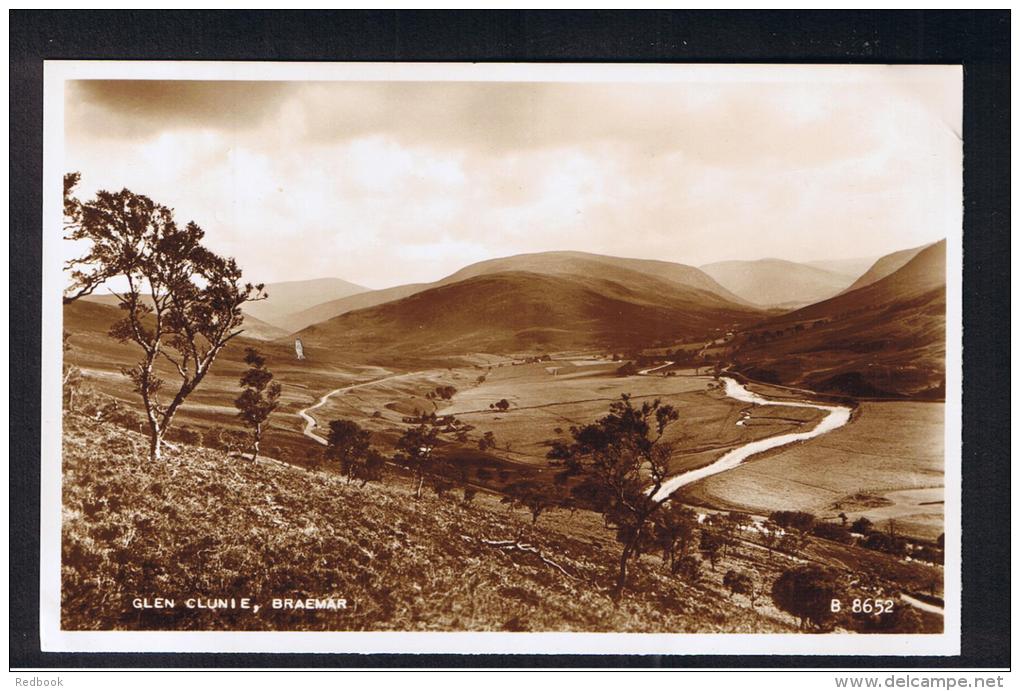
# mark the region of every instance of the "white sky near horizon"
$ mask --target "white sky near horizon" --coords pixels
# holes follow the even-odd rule
[[[128,188],[174,208],[179,221],[194,220],[205,229],[211,249],[237,258],[249,280],[270,282],[334,276],[373,288],[438,279],[476,261],[519,253],[567,249],[701,265],[720,260],[775,257],[797,261],[873,257],[940,239],[960,228],[962,195],[961,72],[955,67],[878,67],[865,70],[867,78],[842,79],[842,67],[784,67],[768,70],[781,78],[761,79],[762,69],[726,68],[726,79],[655,83],[449,82],[355,82],[73,81],[66,86],[64,168],[81,172],[80,198],[89,198],[96,190]]]

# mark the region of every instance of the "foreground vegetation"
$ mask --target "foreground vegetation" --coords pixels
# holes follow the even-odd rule
[[[648,545],[630,573],[626,596],[616,605],[610,595],[620,547],[597,513],[551,509],[538,521],[492,494],[432,486],[416,501],[414,479],[389,472],[383,484],[350,483],[331,467],[314,472],[265,458],[256,463],[223,452],[179,443],[166,451],[164,463],[147,462],[147,438],[108,422],[73,413],[65,415],[64,457],[62,626],[66,629],[191,630],[532,630],[687,632],[765,632],[857,626],[852,620],[812,620],[776,606],[770,593],[782,574],[805,564],[805,558],[761,545],[753,535],[715,546],[705,526],[695,524],[670,555],[661,550],[662,543]],[[272,599],[331,598],[346,600],[346,610],[273,609]],[[260,611],[185,607],[186,598],[245,598],[263,607]],[[837,569],[836,587],[891,592],[888,584]],[[905,622],[886,621],[913,630],[938,630],[939,618],[920,619],[911,611]],[[175,598],[174,609],[135,608],[134,599]]]

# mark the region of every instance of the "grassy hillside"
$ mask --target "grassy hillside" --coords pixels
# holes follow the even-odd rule
[[[844,275],[849,278],[856,279],[870,268],[879,257],[858,257],[854,258],[829,260],[816,260],[800,262],[807,265]]]
[[[927,247],[896,271],[864,287],[763,322],[749,329],[733,345],[731,356],[737,370],[754,379],[861,397],[902,397],[939,398],[944,396],[945,354],[945,241]]]
[[[509,511],[493,496],[483,494],[465,506],[458,491],[415,501],[404,478],[391,474],[382,485],[356,486],[328,472],[308,471],[267,459],[255,464],[206,449],[181,445],[169,451],[164,465],[145,462],[142,436],[79,415],[67,414],[64,418],[62,540],[62,628],[69,630],[536,630],[687,632],[794,632],[794,618],[775,609],[766,593],[780,573],[805,559],[766,549],[749,538],[730,547],[714,569],[704,563],[700,579],[688,583],[669,575],[658,556],[645,555],[634,569],[623,603],[615,607],[607,593],[619,547],[597,514],[555,510],[533,525],[523,512]],[[906,565],[884,554],[811,539],[805,549],[810,559],[835,565],[862,564],[876,593],[891,594],[899,587],[916,587],[937,577],[935,572],[919,564]],[[274,610],[272,599],[331,598],[347,600],[346,610]],[[763,596],[753,606],[746,596],[729,594],[722,579],[730,568],[747,573]],[[261,610],[187,608],[187,598],[232,598],[249,597]],[[138,609],[131,605],[135,598],[175,598],[173,609]],[[912,625],[938,631],[940,620],[914,618]]]
[[[124,316],[119,310],[120,299],[114,294],[88,296],[72,304],[72,309],[76,309],[79,313],[91,310],[91,314],[98,318],[107,330],[110,324]],[[245,338],[260,341],[269,341],[282,338],[288,334],[286,330],[252,315],[246,306],[243,327]],[[146,295],[142,300],[151,305],[151,301]],[[260,305],[260,301],[249,305]]]
[[[247,303],[244,307],[246,336],[263,340],[270,340],[284,336],[308,324],[302,323],[298,328],[291,328],[291,316],[324,302],[356,297],[369,291],[364,287],[336,278],[323,278],[310,280],[273,283],[265,286],[267,298]],[[120,301],[118,297],[109,293],[87,296],[83,301],[117,307]]]
[[[747,307],[748,303],[725,288],[702,271],[694,267],[671,262],[613,257],[587,253],[562,251],[525,254],[483,261],[468,266],[436,282],[403,285],[374,291],[370,291],[336,300],[327,300],[322,303],[283,318],[280,323],[292,332],[355,310],[364,309],[398,300],[435,288],[482,276],[510,272],[525,272],[550,276],[590,277],[594,276],[639,288],[651,279],[656,283],[666,282],[671,290],[685,289],[698,294],[701,301],[716,304],[724,308],[731,308],[735,305]]]
[[[278,322],[289,332],[293,333],[312,325],[351,311],[372,307],[409,296],[428,288],[431,284],[422,283],[397,286],[389,288],[364,292],[337,299],[325,300],[317,304],[281,317]]]
[[[846,293],[870,285],[900,269],[905,265],[927,246],[921,246],[892,253],[879,258],[852,284],[842,292]]]
[[[640,275],[626,284],[599,277],[536,274],[525,272],[506,272],[479,276],[433,288],[394,302],[345,314],[299,332],[305,344],[330,347],[356,353],[400,352],[405,353],[512,352],[593,347],[598,348],[632,347],[704,333],[738,321],[755,319],[757,312],[728,302],[713,294]]]
[[[754,608],[724,596],[719,573],[707,575],[704,583],[689,587],[670,578],[653,560],[635,575],[634,586],[643,590],[615,609],[602,584],[609,585],[616,545],[595,515],[573,516],[564,511],[532,527],[525,513],[510,513],[488,495],[465,507],[457,497],[424,497],[416,503],[404,480],[395,476],[382,486],[357,487],[327,473],[306,471],[268,460],[253,464],[208,450],[182,446],[169,453],[166,467],[143,461],[143,437],[76,416],[65,417],[64,466],[62,626],[66,629],[418,630],[791,631],[793,620],[766,605]],[[258,614],[237,610],[190,610],[180,605],[186,597],[250,597],[264,607]],[[341,611],[285,611],[268,608],[272,598],[345,597],[349,608]],[[529,551],[504,549],[481,542],[513,539],[534,547],[565,570],[567,575]],[[134,597],[177,597],[175,610],[133,609]],[[771,579],[782,560],[762,566],[762,576]]]
[[[346,297],[365,292],[366,288],[338,278],[322,278],[308,280],[283,282],[267,284],[266,289],[268,299],[248,304],[244,307],[247,314],[277,327],[286,329],[286,317],[322,302]]]
[[[479,276],[513,271],[535,273],[547,275],[586,276],[595,276],[620,283],[639,285],[649,278],[686,288],[709,294],[701,299],[710,301],[714,298],[722,298],[719,304],[732,303],[747,306],[749,302],[729,290],[700,269],[687,265],[663,261],[617,257],[572,251],[554,251],[538,253],[524,254],[484,261],[469,266],[441,280],[439,284],[444,285]]]
[[[754,261],[726,261],[705,265],[700,268],[722,285],[751,303],[765,307],[802,306],[832,297],[845,288],[852,281],[843,274],[795,262],[777,259],[763,259]]]

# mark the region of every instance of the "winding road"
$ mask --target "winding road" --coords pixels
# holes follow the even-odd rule
[[[926,612],[939,615],[944,616],[944,608],[934,605],[911,596],[905,593],[900,593],[900,599],[909,605]]]
[[[843,406],[831,406],[800,401],[772,400],[749,390],[731,377],[723,377],[725,394],[729,397],[742,402],[765,406],[778,406],[812,408],[827,412],[826,416],[812,429],[806,432],[786,433],[750,442],[728,452],[709,465],[676,475],[665,481],[660,489],[653,497],[656,501],[663,501],[682,487],[710,476],[734,469],[751,456],[772,449],[817,437],[843,426],[849,422],[851,417],[851,408]]]
[[[309,412],[322,406],[334,395],[348,391],[384,382],[423,374],[425,372],[410,372],[408,373],[398,374],[358,383],[337,388],[325,394],[314,404],[300,411],[296,414],[306,422],[302,431],[303,435],[322,445],[326,445],[328,441],[313,431],[318,424]]]
[[[666,361],[665,364],[650,368],[641,370],[637,373],[640,375],[648,375],[653,372],[666,368],[674,364],[674,361]]]

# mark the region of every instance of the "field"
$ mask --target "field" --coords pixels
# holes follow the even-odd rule
[[[738,508],[759,514],[775,510],[805,510],[833,520],[842,511],[852,520],[862,515],[881,525],[893,518],[898,532],[931,540],[943,532],[943,427],[944,403],[864,402],[855,410],[853,422],[811,442],[781,449],[724,474],[714,476],[684,490],[684,500],[716,506]]]
[[[676,444],[672,468],[676,472],[706,464],[734,445],[812,424],[819,414],[809,409],[776,407],[756,414],[739,426],[745,406],[722,395],[710,376],[695,376],[684,370],[676,376],[623,376],[616,373],[621,364],[598,359],[556,355],[550,362],[427,371],[338,394],[311,414],[320,422],[341,417],[353,419],[377,434],[376,440],[392,440],[395,430],[407,426],[400,420],[419,411],[453,416],[473,427],[467,441],[458,445],[457,458],[475,457],[488,463],[546,468],[550,440],[568,440],[570,426],[586,424],[606,414],[611,403],[627,392],[637,401],[658,398],[679,408],[681,421],[670,429],[666,438]],[[444,384],[458,389],[450,401],[426,399],[425,394]],[[477,440],[486,432],[493,432],[497,447],[482,455],[477,448]],[[505,399],[510,406],[503,412],[489,407]]]
[[[687,369],[665,370],[674,376],[618,374],[619,363],[605,357],[576,352],[553,355],[553,360],[527,363],[510,357],[468,353],[450,359],[451,367],[436,367],[432,361],[421,371],[345,362],[333,353],[310,349],[308,359],[298,362],[288,344],[259,343],[283,388],[282,406],[271,418],[264,449],[301,465],[317,457],[322,447],[300,433],[305,423],[297,414],[334,388],[400,375],[335,395],[312,412],[321,433],[330,419],[351,418],[373,433],[373,443],[389,452],[408,423],[405,419],[422,412],[452,415],[471,428],[460,440],[444,434],[441,453],[457,463],[500,470],[478,483],[496,489],[521,477],[552,477],[545,457],[552,439],[568,439],[570,426],[588,423],[605,414],[610,403],[626,392],[639,400],[656,397],[676,406],[682,416],[666,437],[676,444],[671,470],[679,472],[711,463],[727,450],[749,441],[813,425],[819,413],[811,409],[775,407],[754,409],[723,396],[712,378]],[[862,402],[851,424],[812,442],[776,450],[722,475],[709,478],[684,490],[684,500],[709,507],[736,508],[760,515],[773,510],[806,510],[831,519],[843,512],[852,519],[862,515],[883,526],[893,519],[897,532],[930,540],[942,533],[942,403]],[[138,410],[137,397],[118,367],[138,356],[133,347],[117,343],[106,335],[112,311],[104,306],[78,303],[65,313],[73,334],[68,359],[82,368],[90,385]],[[176,424],[201,430],[216,426],[239,428],[234,407],[244,341],[240,340],[228,347],[204,382],[181,409]],[[477,441],[488,431],[495,435],[496,447],[480,452]],[[457,391],[449,401],[430,395],[440,386],[453,386]],[[758,391],[776,398],[792,394],[786,390],[757,384]],[[491,408],[505,398],[507,410]]]

